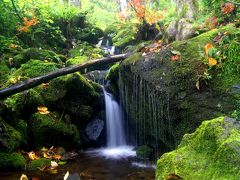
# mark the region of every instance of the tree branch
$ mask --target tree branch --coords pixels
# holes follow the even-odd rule
[[[19,84],[14,85],[4,89],[0,90],[0,99],[3,99],[10,96],[20,92],[34,87],[43,83],[45,83],[52,79],[57,78],[57,77],[73,73],[89,67],[103,65],[120,61],[127,58],[130,55],[128,54],[121,54],[119,55],[111,56],[93,60],[85,62],[80,64],[67,67],[63,68],[57,70],[44,75],[29,79]]]

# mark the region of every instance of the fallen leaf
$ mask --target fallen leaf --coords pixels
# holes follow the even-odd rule
[[[171,60],[174,61],[179,61],[180,60],[180,56],[179,55],[175,55],[171,57]]]
[[[63,157],[61,155],[55,154],[54,156],[53,154],[53,159],[58,160],[59,160]]]
[[[28,177],[24,174],[22,174],[20,178],[20,180],[28,180]]]
[[[51,161],[51,167],[55,168],[58,167],[58,163],[54,161]]]
[[[28,155],[29,159],[34,160],[40,159],[39,158],[36,154],[36,153],[32,151],[28,153]]]
[[[213,66],[217,65],[217,60],[213,58],[209,58],[208,61],[209,66]]]
[[[209,50],[214,47],[212,44],[209,43],[205,45],[205,52],[208,57]]]
[[[49,109],[46,107],[41,106],[37,108],[40,114],[45,114],[43,115],[48,114],[51,112],[47,110]]]
[[[166,178],[166,180],[176,180],[183,179],[183,178],[177,175],[172,173],[173,174],[169,174]]]

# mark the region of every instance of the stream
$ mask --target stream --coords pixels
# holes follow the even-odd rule
[[[107,147],[103,148],[97,149],[92,149],[80,152],[78,154],[77,158],[74,159],[67,162],[67,164],[59,166],[57,174],[49,174],[45,172],[38,171],[26,172],[10,172],[0,173],[0,179],[9,180],[19,180],[22,174],[25,174],[33,180],[62,180],[65,174],[69,171],[69,176],[67,180],[93,179],[106,180],[121,180],[128,179],[137,180],[141,179],[148,180],[154,179],[155,166],[147,162],[141,163],[136,159],[136,152],[133,146],[127,145],[127,141],[125,136],[124,125],[124,119],[122,113],[121,106],[117,102],[112,94],[108,92],[103,88],[105,102],[106,112]]]

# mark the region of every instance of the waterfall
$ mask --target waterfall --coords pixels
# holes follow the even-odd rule
[[[120,4],[121,13],[122,11],[124,14],[127,8],[127,0],[119,0]]]
[[[124,126],[124,118],[123,116],[121,107],[114,98],[114,96],[103,88],[105,102],[106,110],[106,120],[107,140],[107,147],[99,150],[98,151],[99,154],[106,157],[107,158],[119,159],[123,158],[132,157],[136,156],[136,152],[134,151],[134,147],[130,146],[127,146],[127,143],[125,135]]]
[[[103,88],[104,94],[105,103],[106,111],[106,119],[107,137],[107,147],[111,148],[120,146],[124,146],[126,145],[126,141],[124,129],[122,112],[121,108],[114,98],[113,95],[108,92],[104,89]]]

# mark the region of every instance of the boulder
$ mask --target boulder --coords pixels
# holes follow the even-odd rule
[[[96,141],[100,135],[104,127],[104,121],[97,119],[95,119],[88,123],[85,129],[86,134],[89,139],[92,140]]]
[[[177,29],[176,38],[175,36],[176,40],[180,40],[178,41],[189,39],[194,36],[194,35],[196,31],[194,27],[193,28],[193,23],[190,22],[185,19],[182,19],[178,21]]]
[[[233,119],[225,117],[220,117],[215,119],[203,122],[200,126],[194,133],[190,134],[185,134],[180,144],[177,149],[171,152],[163,154],[157,162],[156,179],[163,180],[171,173],[177,174],[184,179],[238,179],[240,176],[240,140],[240,123]]]
[[[30,121],[31,139],[33,143],[34,141],[35,147],[45,147],[43,146],[49,147],[54,146],[68,148],[74,148],[79,145],[81,141],[80,138],[79,132],[76,126],[72,124],[68,124],[63,121],[58,113],[51,112],[50,114],[46,115],[38,113],[33,114]]]

